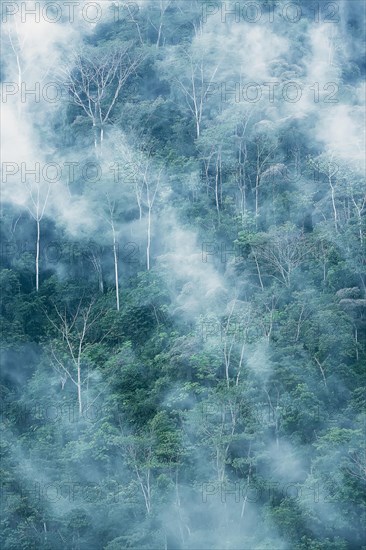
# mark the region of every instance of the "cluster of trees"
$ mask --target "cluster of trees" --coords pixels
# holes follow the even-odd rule
[[[315,133],[317,121],[335,106],[315,103],[302,117],[284,100],[274,104],[264,96],[257,102],[240,101],[222,94],[222,83],[231,88],[249,76],[259,54],[250,40],[262,40],[268,32],[291,42],[291,53],[285,52],[278,37],[278,52],[263,53],[258,75],[267,63],[271,78],[290,80],[306,73],[308,61],[300,61],[315,25],[313,16],[292,27],[275,18],[272,28],[221,18],[219,10],[213,16],[203,0],[141,2],[96,25],[52,73],[67,92],[67,99],[52,110],[46,126],[31,125],[41,147],[54,149],[54,161],[98,167],[98,179],[79,174],[56,182],[15,175],[9,180],[22,188],[23,202],[5,201],[1,221],[2,250],[0,319],[2,336],[1,547],[8,550],[55,549],[240,549],[354,550],[366,547],[364,526],[366,483],[365,437],[366,285],[364,256],[366,196],[358,154],[329,147]],[[332,35],[329,67],[346,86],[338,100],[358,110],[357,88],[362,68],[356,54],[349,60],[351,34],[356,48],[361,32],[356,10],[339,32],[345,46],[336,46]],[[22,66],[23,41],[14,25],[4,37],[11,41],[4,72]],[[15,107],[20,125],[43,107]],[[247,51],[238,50],[243,30],[250,35]]]

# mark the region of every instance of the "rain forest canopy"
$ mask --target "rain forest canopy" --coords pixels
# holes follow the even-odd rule
[[[366,375],[365,142],[365,4],[362,0],[311,1],[275,1],[167,0],[39,2],[2,2],[1,116],[3,124],[0,288],[1,358],[1,547],[5,550],[366,550],[366,465],[365,442]]]

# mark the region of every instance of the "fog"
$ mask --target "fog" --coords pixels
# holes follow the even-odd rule
[[[22,11],[52,2],[17,2],[19,12],[6,16],[2,29],[2,203],[4,238],[12,250],[29,240],[28,256],[5,257],[4,271],[18,274],[3,287],[13,291],[16,314],[2,325],[9,336],[3,351],[5,475],[15,509],[4,523],[4,548],[82,548],[246,549],[361,548],[365,541],[360,526],[362,506],[357,498],[365,483],[354,484],[355,502],[349,502],[349,466],[344,457],[358,455],[361,436],[361,412],[355,404],[361,385],[363,326],[356,314],[337,309],[336,290],[363,284],[362,254],[365,87],[362,77],[362,2],[335,1],[339,22],[315,21],[302,1],[303,17],[295,24],[276,14],[271,24],[265,3],[259,2],[262,16],[258,23],[223,15],[219,3],[139,0],[130,5],[104,1],[96,23],[85,20],[84,2],[77,2],[72,22],[64,1],[57,2],[63,14],[58,22],[22,20]],[[70,91],[65,75],[77,78],[76,54],[87,60],[130,41],[136,65],[121,88],[96,146],[95,128]],[[95,337],[80,343],[82,383],[71,376],[80,334],[76,299],[88,300],[100,308]],[[316,256],[311,242],[306,252],[269,252],[265,245],[278,234],[278,242],[303,242],[306,213],[320,242],[333,247],[331,255]],[[35,511],[23,514],[14,503],[35,485],[52,488],[37,499]],[[63,98],[57,101],[20,94],[24,82],[28,91],[52,83]],[[86,106],[99,92],[101,67],[80,95]],[[96,419],[77,415],[77,389],[85,395],[87,409],[97,407]],[[40,289],[34,287],[34,279],[37,220],[40,227]],[[56,423],[33,407],[54,404],[62,412]],[[333,163],[348,182],[329,180],[322,162]],[[108,110],[115,91],[106,91],[95,108]],[[16,530],[14,516],[24,527],[19,547],[9,533]],[[245,186],[233,177],[244,163],[241,154],[251,163],[241,173]],[[281,174],[295,164],[299,177],[290,180]],[[27,421],[9,406],[12,401],[26,410]],[[50,247],[57,245],[57,261],[50,261]],[[313,161],[322,175],[313,182]],[[239,125],[244,128],[239,152]],[[120,18],[111,15],[118,4]],[[110,90],[119,78],[117,68]],[[332,475],[332,491],[325,480]]]

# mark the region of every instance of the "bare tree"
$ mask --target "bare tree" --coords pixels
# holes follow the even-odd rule
[[[28,40],[32,32],[32,26],[27,25],[21,18],[21,11],[12,14],[11,18],[4,24],[4,31],[0,37],[2,48],[4,55],[9,55],[10,67],[15,59],[15,70],[8,74],[6,81],[13,77],[16,81],[17,87],[16,94],[18,119],[22,114],[22,109],[25,105],[24,94],[28,93],[33,94],[35,88],[39,87],[49,73],[58,64],[54,56],[42,57],[42,63],[34,67],[34,60],[32,55],[27,55]],[[13,84],[11,81],[7,84]]]
[[[147,209],[147,233],[146,254],[147,270],[150,270],[150,258],[151,236],[152,212],[153,207],[158,190],[160,185],[162,168],[160,169],[155,178],[152,178],[151,175],[147,176],[147,171],[144,172],[143,183],[144,194],[142,199]]]
[[[125,438],[124,451],[126,460],[136,476],[136,480],[141,490],[143,496],[147,514],[151,514],[152,502],[152,484],[154,460],[153,443],[152,434],[149,433],[145,436],[128,436]]]
[[[358,231],[361,249],[363,249],[364,245],[365,216],[366,210],[366,191],[363,174],[359,169],[354,169],[352,165],[348,165],[340,171],[339,178],[343,185],[344,190],[343,195],[343,200],[346,223],[350,224],[352,218],[357,220]]]
[[[239,209],[242,221],[243,222],[246,214],[247,206],[247,174],[248,156],[246,134],[248,123],[252,114],[250,113],[245,116],[242,122],[236,125],[235,137],[237,153],[237,164],[238,168],[236,176],[237,176],[237,183],[240,194],[240,202]]]
[[[89,246],[86,252],[86,256],[93,266],[94,269],[97,274],[98,280],[99,291],[100,291],[102,295],[104,293],[103,270],[100,255],[95,247],[91,246]]]
[[[218,117],[216,122],[202,132],[197,144],[200,151],[200,159],[203,163],[203,172],[206,183],[206,192],[208,196],[210,188],[214,194],[218,221],[220,225],[221,210],[223,201],[225,183],[230,183],[234,180],[239,189],[241,198],[240,203],[240,210],[243,219],[246,208],[246,179],[248,179],[247,160],[248,155],[246,133],[251,114],[242,108],[232,104],[224,113]],[[237,119],[242,120],[239,124]]]
[[[114,266],[115,278],[116,305],[117,311],[121,310],[120,309],[119,290],[119,280],[118,257],[118,245],[116,237],[115,221],[116,203],[114,200],[111,200],[110,196],[107,192],[106,194],[109,216],[108,218],[105,218],[107,222],[110,226],[112,231],[113,247]]]
[[[135,195],[139,210],[139,219],[142,221],[143,214],[146,213],[147,223],[146,234],[147,232],[146,243],[146,260],[147,270],[150,270],[151,258],[152,221],[152,216],[153,208],[159,189],[160,191],[163,168],[154,166],[150,154],[147,155],[142,152],[138,152],[133,158],[133,165],[134,169],[133,182]]]
[[[159,47],[162,36],[163,22],[165,13],[172,4],[172,0],[158,0],[159,14],[159,20],[155,23],[150,16],[148,17],[150,25],[156,30],[157,36],[156,47]],[[154,4],[154,12],[157,10]],[[163,46],[165,42],[163,38]]]
[[[36,222],[36,227],[37,231],[36,240],[35,266],[36,276],[36,291],[39,292],[39,271],[40,249],[40,225],[44,215],[49,196],[51,184],[48,182],[44,187],[42,183],[38,182],[33,186],[26,180],[25,185],[28,191],[30,199],[31,207],[27,206],[27,208],[31,216]]]
[[[305,239],[302,233],[294,231],[292,227],[284,228],[277,228],[270,233],[270,240],[265,243],[253,246],[251,254],[254,258],[256,263],[262,288],[263,289],[259,266],[260,260],[264,261],[266,265],[271,267],[274,271],[271,276],[289,288],[291,282],[291,278],[294,270],[304,262],[308,258],[310,253],[314,250],[314,246],[310,242]]]
[[[219,64],[210,69],[207,68],[208,63],[204,58],[202,53],[198,55],[184,49],[183,52],[183,59],[184,67],[188,67],[188,70],[182,71],[180,76],[174,78],[180,88],[184,93],[187,105],[194,118],[196,129],[196,137],[200,137],[202,120],[204,112],[205,104],[208,98],[216,74],[219,67]]]
[[[100,53],[88,51],[76,54],[67,68],[62,71],[65,83],[75,104],[81,108],[92,123],[94,134],[94,150],[102,152],[102,148],[104,136],[104,130],[110,118],[122,88],[128,79],[135,71],[142,59],[142,55],[131,55],[131,45],[127,44],[120,48],[115,48],[109,51]]]
[[[349,460],[346,469],[351,476],[366,483],[366,452],[364,448],[359,450],[349,450]]]
[[[226,384],[228,389],[233,385],[238,386],[243,366],[244,357],[250,329],[253,324],[252,311],[252,306],[248,303],[235,298],[228,306],[229,308],[221,333],[222,341],[222,346],[224,357]],[[231,367],[231,359],[235,351],[239,357],[235,371]],[[231,378],[230,370],[235,374],[235,378]]]
[[[329,155],[321,155],[315,159],[311,158],[308,159],[309,165],[314,168],[314,173],[319,177],[321,174],[324,177],[328,184],[330,189],[330,197],[332,206],[335,232],[338,234],[339,230],[339,217],[337,207],[336,195],[337,185],[336,175],[339,171],[339,167],[334,160],[333,154]]]
[[[147,269],[150,270],[151,260],[152,225],[153,219],[153,208],[160,191],[162,190],[162,177],[164,166],[158,166],[153,159],[150,144],[145,144],[143,151],[140,144],[136,144],[136,148],[134,151],[127,142],[125,138],[118,130],[112,138],[119,160],[120,167],[118,181],[130,185],[124,186],[134,193],[139,213],[139,219],[142,224],[144,220],[144,216],[146,216],[146,260]]]
[[[259,208],[259,190],[262,182],[262,178],[268,169],[269,162],[273,159],[273,154],[277,148],[277,143],[271,143],[266,135],[260,134],[255,137],[254,141],[255,147],[255,183],[254,187],[255,197],[255,214],[256,228],[258,224]]]
[[[96,322],[102,318],[106,312],[102,309],[96,309],[94,299],[87,305],[83,305],[83,298],[81,298],[74,313],[65,306],[63,310],[54,303],[54,309],[56,313],[56,321],[47,312],[46,315],[51,324],[62,339],[64,346],[60,346],[55,343],[51,343],[51,354],[53,366],[61,375],[72,382],[77,389],[77,397],[79,410],[79,414],[82,415],[84,410],[83,389],[90,376],[88,372],[84,377],[83,374],[83,367],[86,366],[85,354],[88,349],[96,340],[90,333]],[[110,331],[107,331],[99,341],[100,343],[106,338]]]
[[[27,37],[25,34],[21,35],[18,28],[18,24],[17,20],[15,16],[14,17],[13,26],[8,25],[7,34],[11,49],[16,61],[17,82],[18,86],[18,92],[20,92],[23,80],[23,75],[24,69],[22,56],[25,45],[26,45]],[[18,106],[18,117],[20,118],[22,104],[19,97]]]

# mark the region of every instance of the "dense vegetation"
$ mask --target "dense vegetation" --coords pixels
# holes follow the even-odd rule
[[[365,366],[366,359],[365,194],[362,133],[364,108],[363,1],[320,3],[319,18],[310,2],[297,2],[302,11],[300,20],[288,2],[256,2],[236,17],[226,14],[232,4],[199,0],[148,0],[125,4],[103,2],[103,17],[93,26],[78,11],[72,24],[65,15],[56,23],[21,21],[19,12],[4,21],[2,83],[26,81],[28,88],[53,82],[64,92],[59,102],[8,94],[2,108],[10,143],[4,146],[3,199],[1,226],[2,435],[1,439],[2,509],[1,547],[5,550],[236,549],[347,550],[366,549]],[[40,162],[40,178],[25,172]],[[259,19],[250,11],[255,3],[261,9]]]

